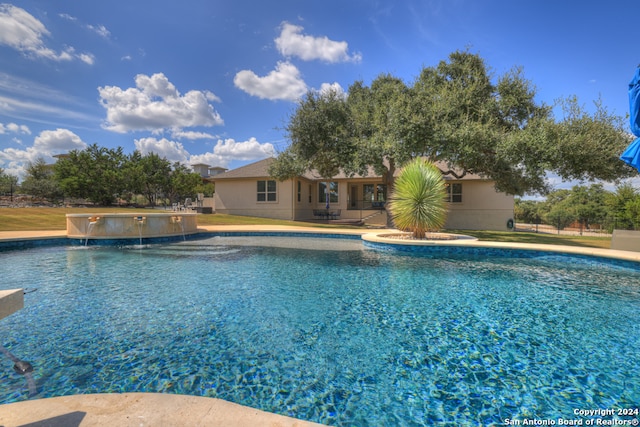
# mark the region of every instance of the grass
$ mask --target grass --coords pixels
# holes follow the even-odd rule
[[[0,208],[0,231],[30,231],[53,230],[66,230],[66,214],[79,213],[87,214],[92,213],[149,213],[151,209],[137,208],[117,208],[113,207],[103,208],[56,208],[34,207],[32,208]],[[216,214],[212,215],[198,215],[198,225],[281,225],[297,227],[311,226],[321,228],[358,228],[353,227],[329,224],[321,224],[296,221],[279,220],[264,218]],[[169,210],[154,210],[154,212],[172,212]]]
[[[105,213],[115,213],[126,212],[130,213],[139,212],[144,212],[144,209],[112,208],[89,209],[85,208],[55,208],[34,207],[30,208],[0,208],[0,231],[66,230],[66,214],[73,213],[92,213],[96,212]]]
[[[489,241],[510,242],[540,244],[561,245],[610,249],[611,237],[576,236],[572,235],[565,235],[549,234],[529,232],[485,231],[465,230],[447,230],[456,233],[470,235],[476,237],[480,240]]]
[[[0,231],[23,231],[66,230],[66,214],[71,213],[134,213],[149,212],[149,209],[120,208],[46,208],[35,207],[31,208],[0,208]],[[470,235],[486,241],[513,242],[604,248],[610,248],[611,237],[576,236],[523,232],[480,231],[460,230],[446,230],[450,232]],[[359,228],[351,226],[311,223],[307,222],[279,220],[263,218],[215,214],[211,215],[198,215],[198,225],[282,225],[296,227],[340,228]]]

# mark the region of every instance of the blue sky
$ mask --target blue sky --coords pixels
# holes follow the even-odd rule
[[[542,0],[535,2],[504,0],[365,0],[285,1],[145,0],[99,2],[70,0],[29,0],[0,4],[0,168],[19,176],[27,163],[40,157],[51,163],[54,155],[96,144],[111,148],[122,146],[126,153],[152,151],[175,161],[233,168],[274,154],[288,146],[283,129],[299,98],[309,90],[321,90],[330,86],[346,90],[357,79],[368,84],[381,73],[392,73],[410,84],[424,66],[435,66],[453,51],[467,49],[482,56],[497,76],[518,65],[538,89],[538,100],[550,104],[557,98],[575,94],[588,109],[599,96],[609,110],[624,117],[628,111],[627,87],[640,60],[640,47],[637,41],[637,2],[624,0],[572,2]]]

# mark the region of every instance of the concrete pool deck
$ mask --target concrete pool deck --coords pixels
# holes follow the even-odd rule
[[[0,405],[0,427],[21,426],[82,427],[112,425],[127,426],[221,426],[235,427],[248,426],[297,427],[318,426],[319,424],[266,412],[217,399],[192,396],[147,393],[101,394],[77,395],[32,400]],[[411,245],[459,245],[476,247],[525,249],[594,256],[640,262],[640,252],[633,252],[598,248],[480,241],[471,239],[459,240],[420,241],[410,240],[392,240],[383,236],[398,231],[386,229],[354,229],[272,226],[199,226],[198,232],[294,232],[299,233],[364,235],[364,239],[372,242]],[[52,239],[66,239],[66,229],[53,231],[0,232],[0,241]]]
[[[305,427],[320,426],[318,424],[266,412],[218,399],[202,397],[153,393],[125,393],[123,394],[102,394],[76,395],[50,398],[0,405],[0,425],[4,427],[32,426],[45,427],[87,427],[118,426],[127,427],[152,426],[253,427]]]

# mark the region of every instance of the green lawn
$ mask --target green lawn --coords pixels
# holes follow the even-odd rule
[[[98,212],[102,213],[137,212],[142,212],[146,210],[142,209],[108,208],[98,208],[94,209],[82,208],[56,208],[35,207],[31,208],[0,208],[0,231],[20,231],[43,230],[66,230],[66,214],[71,213],[91,213]]]
[[[154,210],[139,208],[46,208],[34,207],[32,208],[0,208],[0,231],[62,230],[66,230],[66,214],[75,213],[121,213],[170,212],[172,211]],[[209,215],[198,215],[198,225],[282,225],[298,227],[307,226],[312,226],[320,228],[358,228],[327,224],[322,224],[261,218],[217,214]]]
[[[609,249],[611,244],[611,237],[600,237],[584,236],[562,235],[527,232],[487,231],[455,230],[450,230],[451,232],[470,235],[476,237],[481,240],[488,241],[511,242],[541,244],[562,245],[588,247],[602,248]]]
[[[130,213],[149,212],[149,209],[117,208],[35,208],[0,208],[0,231],[66,230],[66,213]],[[607,237],[573,236],[524,232],[472,231],[464,230],[446,230],[450,232],[470,235],[486,241],[514,242],[565,245],[602,248],[610,248],[611,238]],[[296,221],[275,220],[262,218],[215,214],[211,215],[198,215],[198,225],[283,225],[295,227],[307,226],[322,228],[359,228],[351,226],[321,224]]]

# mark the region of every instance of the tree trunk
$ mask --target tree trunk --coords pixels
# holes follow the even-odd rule
[[[387,200],[385,200],[385,209],[387,216],[387,228],[394,228],[395,226],[391,217],[391,215],[388,209],[388,200],[393,192],[395,169],[395,162],[391,157],[389,160],[389,166],[386,174],[384,177],[384,182],[387,187]]]

